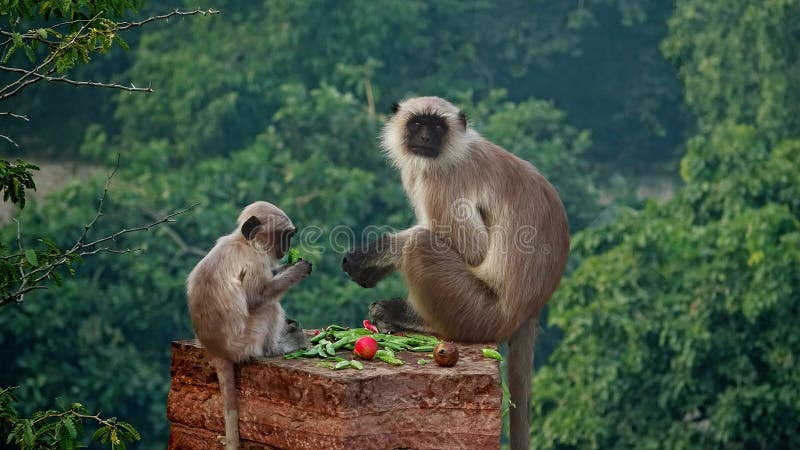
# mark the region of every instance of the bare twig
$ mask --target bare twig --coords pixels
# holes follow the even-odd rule
[[[140,27],[150,22],[168,19],[173,16],[210,15],[214,15],[219,13],[219,11],[214,9],[200,10],[202,9],[196,9],[192,11],[181,11],[177,9],[169,13],[150,17],[144,20],[137,22],[120,22],[115,30],[122,31],[133,28]]]
[[[375,115],[375,107],[373,95],[373,91],[369,77],[365,77],[364,80],[365,89],[368,105],[368,111],[370,115]]]
[[[0,116],[9,116],[15,118],[17,118],[28,122],[31,120],[26,116],[17,114],[9,112],[0,112]]]
[[[7,141],[12,144],[17,148],[19,148],[19,146],[14,140],[9,137],[5,135],[1,135],[0,133],[0,139],[6,140]]]
[[[166,223],[171,223],[175,222],[174,217],[192,210],[200,204],[196,203],[189,206],[171,213],[147,225],[133,228],[129,228],[123,229],[113,234],[82,245],[77,249],[86,249],[105,242],[115,240],[125,234],[142,231],[147,231],[159,225]]]
[[[207,253],[207,252],[197,247],[189,245],[173,228],[165,224],[160,229],[166,233],[180,249],[181,253],[189,253],[203,258]],[[154,219],[161,215],[151,211],[144,211]]]
[[[107,195],[111,180],[117,173],[121,156],[119,153],[117,157],[114,168],[107,177],[104,186],[103,192],[99,200],[99,203],[94,218],[89,223],[85,225],[82,233],[71,250],[73,252],[77,250],[83,243],[83,241],[89,230],[97,221],[103,213],[103,206]]]
[[[302,206],[317,198],[322,196],[324,193],[322,190],[317,188],[306,194],[301,196],[296,197],[294,200],[295,204],[299,206]]]
[[[132,84],[128,86],[113,83],[109,83],[89,81],[83,81],[73,80],[66,77],[54,77],[37,73],[33,73],[29,75],[46,81],[55,82],[63,82],[77,87],[80,86],[85,86],[109,88],[138,92],[153,92],[152,87],[140,88],[136,87]],[[19,73],[27,73],[27,70],[12,67],[0,66],[0,71],[14,72]],[[21,116],[14,115],[14,116],[21,117]]]

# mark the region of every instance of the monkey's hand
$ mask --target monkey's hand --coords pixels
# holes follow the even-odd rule
[[[296,263],[283,269],[278,273],[261,288],[258,297],[266,299],[274,298],[282,294],[308,276],[312,270],[312,265],[307,261],[301,260]]]
[[[381,264],[381,254],[375,248],[374,243],[363,248],[359,248],[352,250],[343,258],[342,267],[345,272],[351,277],[351,279],[363,287],[368,288],[376,286],[378,282],[387,276],[395,270],[394,264]]]
[[[312,264],[305,260],[301,259],[291,266],[290,267],[298,272],[303,278],[309,275],[312,271]]]

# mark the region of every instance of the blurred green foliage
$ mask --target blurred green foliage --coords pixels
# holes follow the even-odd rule
[[[674,199],[623,214],[615,223],[579,233],[573,247],[582,263],[563,284],[552,304],[550,320],[563,330],[565,337],[534,381],[534,443],[541,449],[787,449],[800,447],[800,367],[797,299],[800,286],[800,150],[796,90],[791,88],[800,42],[798,38],[798,1],[768,1],[708,2],[689,0],[678,2],[663,49],[678,65],[689,102],[698,119],[698,134],[689,141],[680,169],[685,185]]]

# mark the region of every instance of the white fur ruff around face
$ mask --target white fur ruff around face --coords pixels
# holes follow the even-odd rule
[[[404,101],[398,105],[398,109],[394,116],[386,123],[381,134],[381,144],[389,160],[403,172],[408,171],[415,173],[427,174],[436,171],[446,171],[468,157],[468,152],[473,142],[479,139],[479,135],[473,130],[469,128],[465,129],[459,117],[460,110],[450,103],[438,97],[416,97]],[[425,114],[436,115],[444,119],[448,127],[448,132],[438,156],[434,158],[417,155],[407,150],[406,133],[406,124],[416,114]]]

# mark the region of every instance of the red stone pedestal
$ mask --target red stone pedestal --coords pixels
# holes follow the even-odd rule
[[[498,362],[482,357],[480,350],[486,345],[459,345],[460,361],[452,368],[439,367],[432,360],[426,365],[416,364],[423,354],[398,351],[397,356],[407,362],[402,366],[392,366],[379,361],[364,361],[364,371],[350,369],[335,371],[317,365],[320,360],[312,359],[285,360],[281,357],[260,358],[236,368],[240,407],[239,426],[243,449],[389,449],[498,448],[501,430],[501,388]],[[168,448],[194,450],[223,448],[215,437],[224,434],[221,399],[216,375],[204,351],[195,340],[173,342],[172,379],[167,411],[171,432]]]

